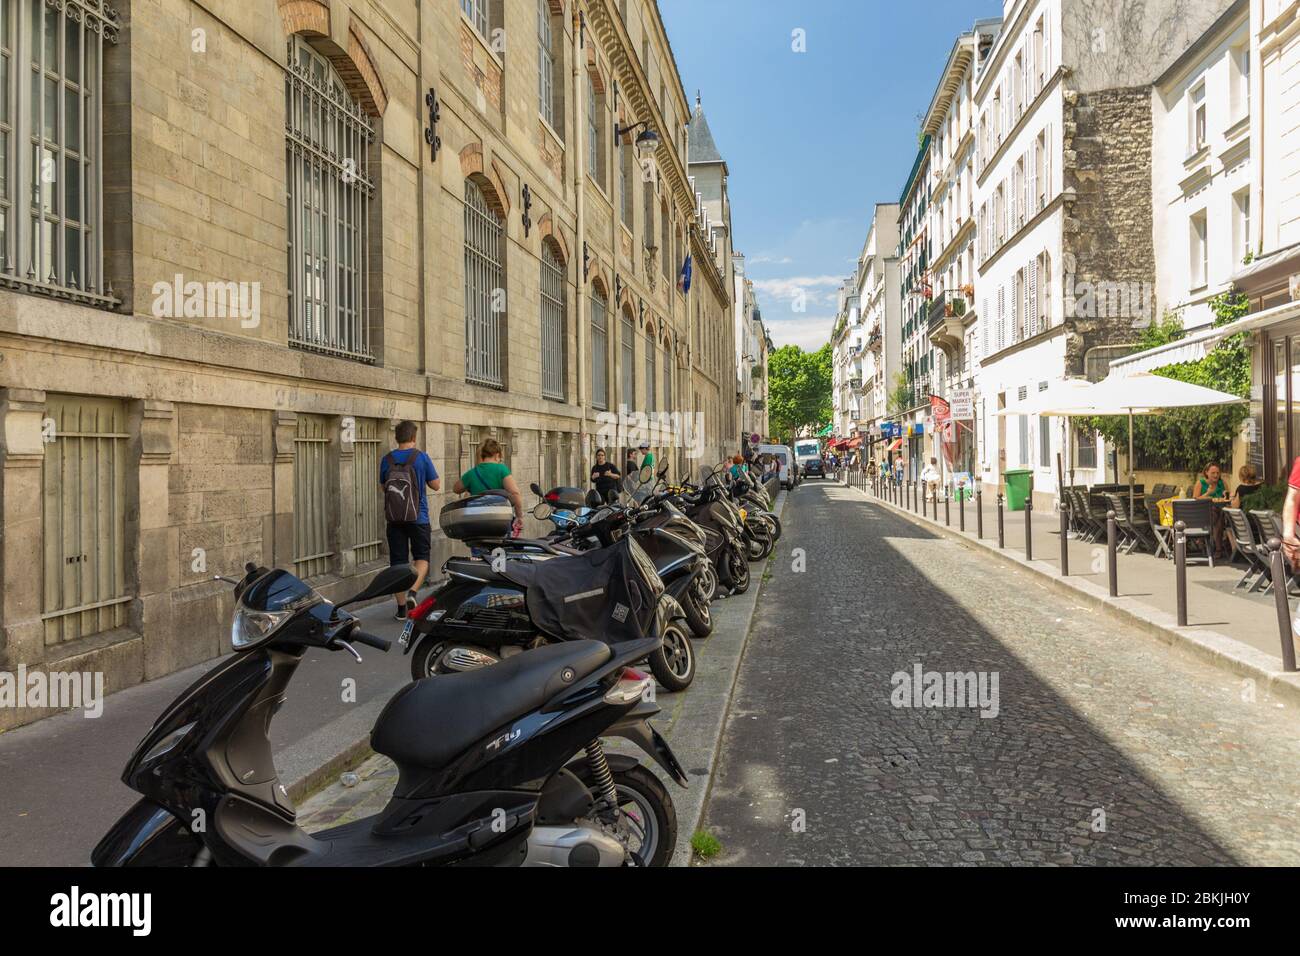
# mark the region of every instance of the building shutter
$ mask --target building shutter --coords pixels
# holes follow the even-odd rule
[[[1029,269],[1028,295],[1029,300],[1028,323],[1031,335],[1039,331],[1041,326],[1039,321],[1038,304],[1038,261],[1036,257],[1030,264]]]

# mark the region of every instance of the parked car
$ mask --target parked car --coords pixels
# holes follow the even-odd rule
[[[779,464],[779,476],[782,487],[788,490],[794,487],[797,480],[797,475],[793,466],[794,458],[793,452],[789,446],[772,444],[759,444],[756,451],[759,456],[766,454],[773,456]]]
[[[802,463],[802,470],[804,477],[816,477],[824,480],[826,477],[825,464],[822,458],[818,457],[805,459]]]

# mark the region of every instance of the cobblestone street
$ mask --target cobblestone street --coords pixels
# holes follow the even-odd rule
[[[740,674],[704,824],[724,848],[713,864],[1295,864],[1300,862],[1300,782],[1292,771],[1300,757],[1293,708],[1262,696],[1252,701],[1246,681],[1162,645],[1153,637],[1067,602],[1021,573],[994,563],[958,543],[937,537],[839,485],[807,481],[792,494],[772,578],[766,581]],[[892,674],[925,671],[998,673],[997,716],[981,717],[978,707],[898,707],[891,705]],[[797,548],[805,552],[806,572],[793,572]]]

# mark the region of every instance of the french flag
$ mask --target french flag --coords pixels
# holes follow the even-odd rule
[[[692,276],[692,256],[688,253],[682,265],[677,282],[677,288],[680,292],[685,293],[689,292]]]

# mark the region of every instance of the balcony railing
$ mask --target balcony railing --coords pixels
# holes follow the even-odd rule
[[[945,290],[935,295],[929,307],[928,323],[931,329],[942,323],[945,318],[964,316],[970,306],[966,296],[959,290]]]

